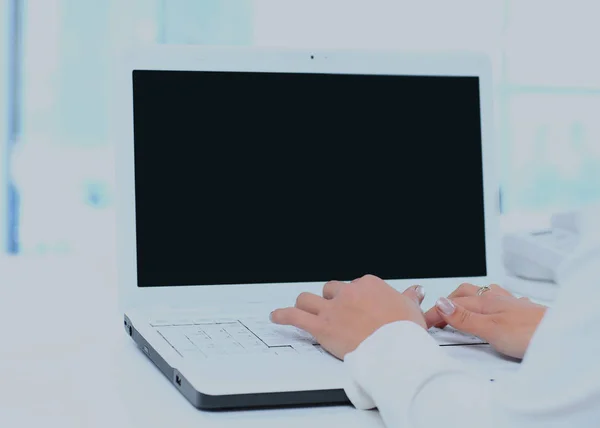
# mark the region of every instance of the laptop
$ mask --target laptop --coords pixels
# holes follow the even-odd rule
[[[320,294],[328,280],[350,281],[366,274],[378,275],[400,291],[413,284],[457,286],[462,281],[487,284],[501,272],[497,232],[498,189],[493,172],[491,77],[489,61],[476,54],[428,54],[385,52],[319,51],[181,46],[164,46],[130,55],[118,84],[115,120],[119,291],[126,333],[187,400],[200,410],[349,403],[344,388],[348,381],[343,363],[321,348],[309,334],[293,327],[276,326],[268,320],[271,310],[292,305],[303,290]]]

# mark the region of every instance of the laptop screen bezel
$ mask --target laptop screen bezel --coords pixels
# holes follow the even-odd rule
[[[327,278],[322,281],[308,283],[250,284],[155,287],[138,287],[137,275],[133,135],[133,110],[132,75],[134,70],[203,71],[236,71],[353,74],[386,74],[437,76],[473,76],[479,78],[481,118],[485,237],[487,276],[483,277],[431,279],[389,280],[390,284],[399,289],[417,283],[425,285],[429,282],[458,284],[462,282],[486,283],[500,281],[502,272],[499,245],[498,183],[495,172],[493,130],[491,65],[484,55],[465,53],[411,53],[376,51],[367,52],[343,50],[336,51],[244,48],[210,48],[195,46],[164,46],[137,51],[126,58],[115,80],[112,137],[115,145],[116,189],[116,254],[120,308],[163,305],[180,305],[184,302],[229,299],[245,301],[252,298],[259,288],[267,287],[272,298],[279,295],[286,296],[306,290],[318,292]]]

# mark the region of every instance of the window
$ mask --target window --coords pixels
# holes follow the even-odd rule
[[[20,112],[23,119],[18,130],[18,142],[11,155],[14,181],[20,195],[18,239],[22,253],[58,253],[103,251],[110,248],[114,215],[112,200],[114,187],[112,143],[109,139],[108,130],[112,72],[121,55],[137,44],[166,43],[250,44],[252,34],[252,12],[249,1],[223,2],[216,0],[143,0],[82,2],[73,0],[20,0],[23,47],[19,60],[22,64]]]
[[[13,45],[12,41],[14,32],[13,3],[7,0],[2,0],[0,3],[0,257],[11,248],[9,224],[10,215],[9,196],[8,188],[9,180],[9,172],[8,151],[10,142],[12,115],[9,113],[12,111],[11,106],[14,100],[14,94],[11,88],[11,81],[14,74],[14,61],[11,61],[13,51],[12,47]]]
[[[503,150],[502,169],[504,208],[505,212],[546,212],[582,207],[600,201],[600,122],[597,115],[600,110],[600,58],[597,53],[596,42],[600,36],[596,20],[600,7],[594,0],[578,0],[570,2],[524,1],[510,0],[507,4],[507,18],[504,37],[504,77],[499,104],[502,111],[500,134]]]
[[[342,48],[393,48],[415,50],[476,50],[488,52],[494,63],[496,127],[504,214],[547,213],[600,201],[600,121],[593,115],[600,110],[600,61],[595,54],[594,41],[599,39],[594,20],[600,10],[594,0],[563,2],[500,0],[460,0],[430,4],[385,0],[366,2],[338,0],[319,1],[245,0],[144,0],[83,2],[75,0],[6,0],[0,3],[18,5],[19,19],[1,28],[18,28],[21,42],[16,64],[0,67],[0,78],[11,69],[20,70],[17,102],[16,145],[10,151],[6,141],[8,113],[0,111],[0,202],[9,201],[6,163],[10,159],[12,183],[19,197],[0,207],[0,219],[5,226],[7,213],[16,213],[14,237],[22,254],[53,252],[111,252],[114,222],[112,145],[107,130],[112,73],[119,55],[137,44],[166,43]]]

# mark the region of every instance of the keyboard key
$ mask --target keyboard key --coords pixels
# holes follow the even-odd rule
[[[316,340],[309,334],[301,330],[294,327],[282,326],[275,325],[268,320],[262,319],[242,319],[241,322],[244,325],[265,343],[269,346],[275,346],[292,345],[302,343],[307,343],[316,344]]]
[[[211,318],[204,316],[192,317],[193,324],[204,325],[211,325],[232,324],[239,324],[237,320],[232,318]]]
[[[188,337],[189,341],[199,348],[201,348],[206,345],[210,344],[214,346],[215,345],[213,340],[208,337],[204,336],[196,335],[191,335],[189,336]]]
[[[217,348],[209,348],[205,349],[202,349],[201,352],[210,358],[211,357],[220,357],[226,355],[228,355],[226,350]]]
[[[226,352],[231,355],[236,354],[246,354],[247,352],[245,348],[240,344],[235,342],[226,348]]]
[[[211,340],[206,338],[193,336],[188,339],[195,345],[195,346],[202,350],[204,349],[215,348],[216,344]]]
[[[198,325],[211,325],[215,324],[214,320],[210,319],[202,318],[194,318],[193,320],[193,324]]]
[[[274,349],[277,355],[283,356],[292,355],[299,355],[297,351],[291,347],[278,347],[276,348],[272,348],[270,349]]]
[[[197,350],[197,348],[182,332],[175,329],[169,328],[159,329],[159,334],[161,334],[166,341],[174,348],[179,351]]]
[[[224,331],[215,330],[211,330],[207,331],[205,329],[205,331],[207,335],[213,342],[218,343],[224,342],[225,343],[230,342],[234,340],[233,337],[226,332]]]
[[[206,359],[206,355],[199,350],[200,349],[196,349],[194,350],[188,350],[184,351],[182,350],[178,350],[178,351],[182,356],[183,357],[187,359]]]
[[[236,355],[245,354],[246,352],[242,347],[237,344],[232,343],[224,346],[220,346],[201,348],[201,351],[208,356],[215,356]]]
[[[154,327],[167,326],[168,326],[172,325],[170,320],[163,318],[156,318],[158,319],[154,319],[150,320],[150,325]]]
[[[293,348],[300,354],[306,354],[317,355],[322,354],[316,346],[311,344],[301,343],[302,344],[297,344],[293,345]]]
[[[192,335],[202,335],[206,336],[206,333],[204,333],[204,329],[200,326],[196,325],[185,325],[187,326],[182,326],[178,329],[181,331],[187,336]]]
[[[266,344],[271,347],[278,346],[283,346],[287,345],[292,346],[296,344],[301,344],[306,343],[311,344],[316,342],[307,339],[303,337],[296,336],[292,334],[285,334],[269,332],[265,333],[257,332],[257,336]]]
[[[261,356],[269,356],[276,357],[278,356],[275,349],[266,347],[262,348],[248,349],[246,355]]]
[[[251,342],[256,341],[258,340],[256,336],[248,331],[240,333],[228,330],[227,332],[228,332],[233,339],[239,342]]]
[[[254,336],[251,331],[246,328],[238,323],[239,324],[223,326],[224,330],[228,332],[229,334],[233,336],[240,335],[247,335]]]
[[[214,323],[219,324],[238,324],[238,320],[230,318],[220,318],[222,319],[218,319],[214,320]]]
[[[268,349],[268,347],[262,342],[258,340],[254,339],[254,340],[247,341],[243,341],[239,342],[241,346],[245,349],[251,350],[254,349]]]
[[[192,325],[194,324],[193,320],[190,318],[177,318],[179,319],[174,319],[171,321],[171,325],[175,326]]]
[[[210,336],[208,336],[203,330],[197,329],[191,329],[183,332],[189,338],[195,337],[196,338],[205,338],[211,341]]]
[[[239,342],[244,342],[255,341],[259,340],[255,335],[251,334],[236,334],[231,336]]]

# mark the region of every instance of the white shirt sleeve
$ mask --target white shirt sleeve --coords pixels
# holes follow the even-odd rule
[[[566,275],[555,304],[548,312],[535,334],[525,357],[517,373],[504,382],[482,377],[448,356],[443,351],[424,329],[411,322],[397,322],[383,326],[344,359],[352,381],[345,390],[356,408],[365,409],[377,407],[387,427],[428,427],[461,428],[475,426],[502,428],[540,428],[597,426],[600,416],[600,305],[600,248],[578,262],[577,269]]]

